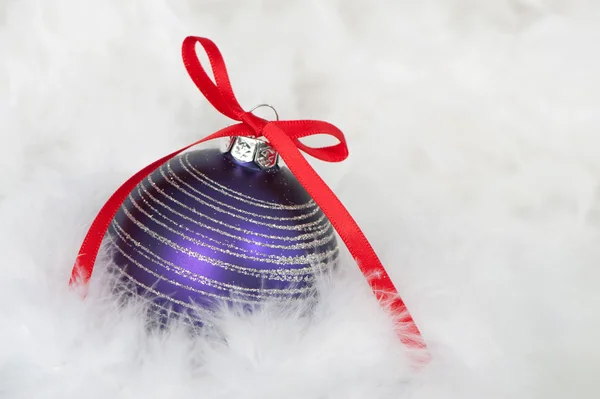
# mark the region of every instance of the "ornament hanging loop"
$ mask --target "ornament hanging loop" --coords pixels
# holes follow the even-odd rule
[[[272,105],[264,103],[265,104],[260,104],[255,106],[247,112],[251,113],[257,109],[263,107],[267,107],[271,109],[274,112],[276,119],[274,120],[278,121],[280,120],[279,117],[278,113],[274,107]]]

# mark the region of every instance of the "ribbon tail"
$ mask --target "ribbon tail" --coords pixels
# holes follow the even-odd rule
[[[397,329],[398,334],[403,343],[411,348],[425,348],[420,332],[375,252],[356,222],[341,202],[333,192],[309,164],[299,150],[293,140],[279,127],[274,122],[265,126],[263,133],[270,143],[279,153],[292,172],[329,219],[332,224],[348,248],[378,299],[383,305],[387,305],[398,322]]]

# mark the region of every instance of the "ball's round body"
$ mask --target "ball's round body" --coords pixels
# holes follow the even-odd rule
[[[172,315],[185,314],[197,320],[203,316],[194,309],[214,309],[216,303],[251,305],[273,298],[291,299],[304,296],[314,290],[315,275],[333,267],[339,255],[334,230],[326,217],[289,170],[285,167],[267,170],[240,164],[228,154],[215,150],[198,150],[182,154],[166,163],[141,182],[124,202],[109,227],[108,236],[112,245],[112,258],[124,280],[131,283],[130,293],[149,298],[156,311],[169,310]]]

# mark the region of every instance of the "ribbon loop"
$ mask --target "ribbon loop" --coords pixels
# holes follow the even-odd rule
[[[241,116],[246,113],[239,104],[234,94],[227,71],[224,60],[218,48],[211,40],[205,38],[189,36],[185,39],[182,45],[182,54],[183,62],[190,77],[205,97],[219,112],[233,120],[241,121]],[[214,83],[210,78],[202,66],[196,52],[196,44],[200,43],[208,57],[214,77]]]
[[[346,140],[344,134],[335,126],[326,122],[313,120],[292,120],[290,121],[282,121],[274,122],[279,128],[292,138],[297,147],[306,153],[318,159],[330,162],[340,162],[346,159],[349,154]],[[322,134],[331,136],[339,141],[336,145],[317,148],[307,146],[299,140],[300,138]]]
[[[122,185],[110,198],[97,215],[84,240],[71,276],[71,285],[81,282],[87,283],[91,275],[100,246],[111,222],[124,200],[139,183],[165,162],[193,146],[216,138],[232,136],[264,136],[285,161],[288,167],[329,219],[355,260],[378,300],[392,311],[399,321],[398,334],[405,345],[411,348],[426,348],[416,325],[374,250],[354,219],[333,192],[308,163],[300,151],[327,162],[339,162],[347,158],[348,150],[344,134],[336,127],[326,122],[309,120],[267,121],[243,110],[235,97],[222,56],[215,44],[207,38],[189,36],[185,39],[182,46],[183,62],[192,80],[210,103],[222,114],[241,123],[234,124],[158,160],[139,171]],[[300,138],[324,133],[335,138],[340,142],[336,145],[318,148],[310,147],[300,142]],[[214,83],[209,77],[198,59],[195,47],[197,43],[201,44],[208,56],[214,76]]]

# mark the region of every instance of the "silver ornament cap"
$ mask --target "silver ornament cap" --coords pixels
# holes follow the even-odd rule
[[[281,159],[276,150],[263,138],[256,138],[235,136],[224,138],[221,145],[221,152],[228,153],[236,160],[242,163],[253,163],[261,169],[265,170],[274,168],[280,165]],[[249,112],[252,112],[258,108],[263,107],[271,108],[275,114],[277,120],[279,120],[279,116],[275,108],[268,104],[260,104],[251,109]]]
[[[278,153],[266,140],[247,137],[233,136],[235,137],[224,137],[221,148],[222,152],[228,153],[236,160],[242,163],[252,163],[264,170],[271,169],[278,166],[279,157]]]

